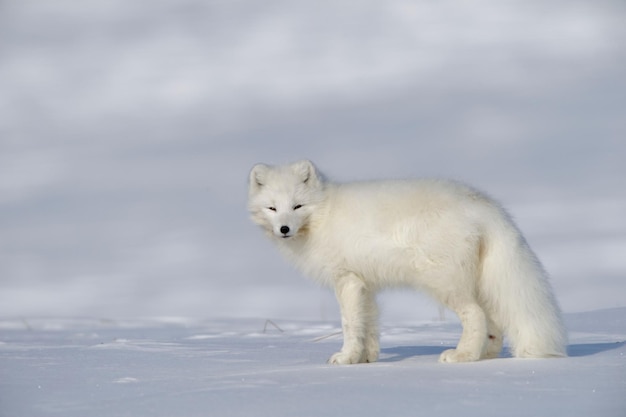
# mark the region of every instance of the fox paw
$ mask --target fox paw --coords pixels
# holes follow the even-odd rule
[[[328,361],[329,364],[335,364],[339,365],[350,364],[354,364],[363,362],[361,359],[363,355],[359,352],[345,352],[341,351],[332,355]]]
[[[456,349],[449,349],[441,353],[439,358],[439,362],[444,363],[450,363],[469,362],[476,361],[480,359],[480,355],[473,354],[472,352],[463,351],[459,351]]]
[[[377,362],[379,355],[378,351],[374,351],[366,351],[366,352],[363,357],[361,362],[368,363],[372,363]]]

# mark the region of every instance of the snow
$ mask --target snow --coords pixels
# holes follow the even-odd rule
[[[624,416],[626,404],[626,307],[567,315],[571,341],[568,358],[543,360],[512,359],[506,352],[498,359],[467,364],[438,364],[437,357],[444,349],[454,346],[460,332],[460,324],[447,322],[386,323],[383,327],[381,360],[377,363],[347,366],[330,366],[324,362],[341,344],[337,323],[290,320],[286,319],[268,322],[248,319],[198,320],[168,318],[118,321],[83,319],[61,319],[4,320],[0,322],[0,402],[3,416],[207,416],[247,416],[392,415],[397,416],[428,415],[506,416],[553,415],[582,416]]]
[[[0,416],[285,415],[431,415],[624,415],[624,319],[626,304],[626,163],[626,76],[626,11],[623,2],[568,0],[459,1],[308,1],[96,0],[88,1],[4,0],[0,10]],[[383,355],[380,364],[332,368],[323,363],[340,345],[337,323],[339,313],[331,291],[317,287],[290,268],[246,217],[246,176],[254,162],[283,163],[306,157],[312,159],[329,177],[338,180],[438,176],[456,178],[479,187],[503,202],[548,270],[571,333],[570,359],[547,361],[521,361],[509,358],[449,367],[435,363],[438,352],[457,341],[459,329],[454,317],[418,293],[391,291],[382,294]]]

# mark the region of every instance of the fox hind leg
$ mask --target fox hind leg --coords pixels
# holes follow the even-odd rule
[[[449,305],[458,316],[461,321],[463,328],[462,336],[456,348],[444,351],[440,356],[439,361],[447,363],[476,361],[484,357],[488,334],[486,316],[481,307],[476,303],[469,302],[457,306],[453,305]]]
[[[485,351],[483,358],[488,359],[498,358],[502,350],[503,342],[503,333],[499,326],[497,325],[489,315],[487,315],[487,325],[488,331],[486,343],[487,343]]]

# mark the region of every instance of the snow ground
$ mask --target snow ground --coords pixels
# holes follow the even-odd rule
[[[87,319],[0,320],[0,415],[5,417],[220,416],[416,416],[574,416],[622,417],[626,411],[626,308],[567,315],[567,323],[570,333],[569,357],[565,359],[521,360],[508,357],[471,364],[437,364],[438,353],[455,344],[460,331],[459,324],[445,322],[385,323],[382,332],[382,355],[379,363],[347,366],[329,366],[324,362],[341,344],[338,325],[325,322],[279,320],[270,323],[263,320],[216,320],[160,319],[111,321]]]

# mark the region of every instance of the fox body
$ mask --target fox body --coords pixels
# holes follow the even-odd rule
[[[440,362],[465,362],[499,357],[505,334],[509,339],[512,354],[517,357],[566,357],[566,335],[559,309],[542,266],[507,213],[493,200],[466,185],[446,180],[405,180],[362,182],[340,184],[325,181],[311,161],[301,161],[290,165],[281,166],[255,165],[250,173],[248,207],[253,221],[262,227],[284,255],[304,273],[324,284],[334,288],[341,310],[344,341],[342,349],[330,358],[329,363],[346,364],[377,361],[379,351],[378,312],[375,296],[380,289],[391,287],[408,287],[423,290],[457,314],[464,329],[456,348],[443,351]]]

